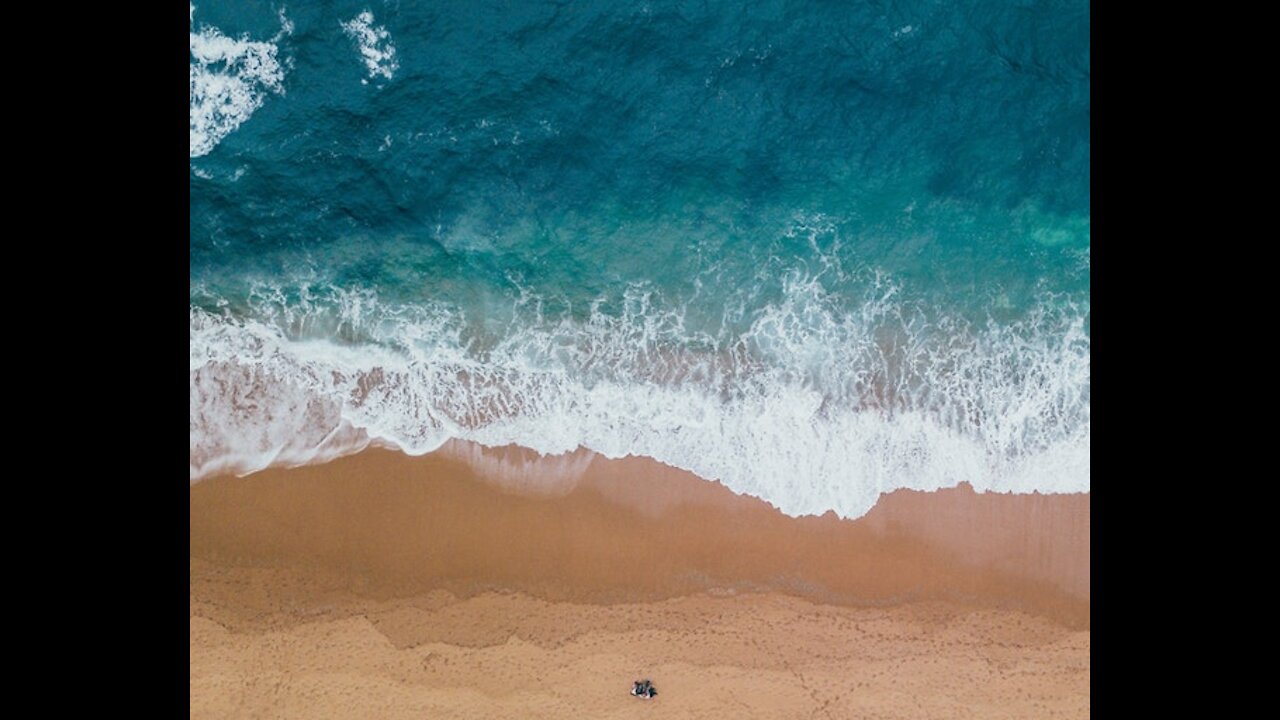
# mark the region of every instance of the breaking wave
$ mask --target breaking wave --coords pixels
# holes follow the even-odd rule
[[[480,332],[457,307],[385,302],[374,291],[324,288],[298,293],[260,286],[235,313],[222,298],[194,296],[190,319],[190,471],[192,482],[212,474],[321,462],[378,443],[416,455],[436,450],[453,437],[495,447],[514,443],[550,455],[583,447],[609,457],[645,455],[765,500],[791,515],[835,513],[849,518],[865,514],[881,494],[899,488],[930,490],[968,482],[981,492],[1088,492],[1090,443],[1088,310],[1063,299],[1046,300],[1019,321],[974,324],[901,300],[896,286],[875,282],[851,312],[812,279],[797,273],[784,279],[782,299],[753,314],[745,331],[697,332],[686,327],[682,309],[665,307],[660,295],[637,285],[614,304],[599,302],[580,317],[545,317],[536,298],[515,299],[509,323]]]

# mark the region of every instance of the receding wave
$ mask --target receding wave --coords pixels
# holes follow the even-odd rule
[[[782,299],[753,314],[744,330],[702,334],[686,327],[681,309],[665,309],[652,292],[633,287],[617,305],[600,304],[579,317],[544,318],[537,300],[521,296],[507,325],[478,334],[456,307],[385,302],[370,290],[324,289],[293,297],[277,289],[258,288],[246,307],[230,312],[225,301],[193,298],[190,321],[190,471],[192,482],[216,472],[248,473],[264,467],[319,462],[378,443],[418,454],[434,451],[453,437],[496,447],[515,443],[549,455],[584,447],[607,456],[645,455],[763,499],[789,514],[863,515],[882,493],[899,488],[932,489],[968,482],[980,491],[1073,492],[1089,490],[1089,343],[1086,307],[1048,300],[1020,320],[979,325],[934,313],[899,300],[897,287],[877,282],[852,312],[847,297],[837,302],[817,283],[795,274],[784,281]]]

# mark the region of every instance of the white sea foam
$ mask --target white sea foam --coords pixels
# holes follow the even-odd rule
[[[256,293],[250,320],[191,309],[191,480],[227,470],[244,474],[263,467],[317,462],[380,442],[420,455],[458,437],[492,447],[517,444],[551,455],[586,447],[606,456],[645,455],[766,500],[792,516],[833,511],[848,518],[863,515],[882,493],[899,488],[936,489],[967,481],[980,491],[1073,492],[1089,490],[1089,340],[1077,309],[1042,309],[1019,323],[978,327],[913,311],[887,286],[872,291],[856,312],[843,311],[812,279],[796,274],[787,280],[783,300],[758,314],[749,331],[730,338],[700,337],[684,328],[679,312],[657,310],[648,295],[634,290],[614,315],[595,310],[587,320],[543,320],[525,297],[513,332],[485,349],[468,348],[460,314],[446,307],[389,307],[369,292],[339,291],[287,301],[277,290]]]
[[[356,43],[367,70],[370,79],[380,77],[390,81],[399,66],[395,48],[390,35],[384,26],[374,25],[375,19],[373,13],[366,9],[350,20],[341,23],[342,27]]]
[[[190,134],[189,153],[191,158],[207,155],[229,134],[235,130],[263,105],[268,94],[284,94],[284,70],[278,56],[276,40],[292,31],[292,25],[280,10],[282,28],[272,42],[253,41],[246,37],[234,39],[224,34],[216,27],[202,25],[197,32],[193,3],[191,7],[190,58]]]

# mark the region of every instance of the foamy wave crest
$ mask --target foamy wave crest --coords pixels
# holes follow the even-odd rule
[[[1018,322],[975,326],[898,301],[896,288],[878,282],[852,313],[812,279],[797,273],[786,278],[782,300],[755,314],[747,332],[700,334],[686,328],[680,310],[662,308],[654,294],[635,287],[609,313],[596,306],[585,319],[543,319],[539,304],[526,296],[517,301],[511,328],[482,343],[453,308],[387,305],[370,292],[332,290],[288,299],[281,291],[257,291],[247,313],[191,309],[191,479],[219,472],[245,473],[267,466],[316,462],[380,442],[416,455],[435,450],[454,437],[493,447],[516,444],[550,455],[588,448],[609,457],[645,455],[766,500],[788,514],[864,515],[881,494],[898,488],[935,489],[967,481],[980,491],[1066,492],[1089,491],[1089,340],[1083,311],[1069,303],[1050,303]]]
[[[284,94],[284,71],[278,58],[278,49],[275,43],[230,38],[215,27],[205,26],[196,31],[194,19],[195,5],[190,5],[190,133],[189,152],[191,159],[207,154],[262,106],[268,93]],[[292,25],[280,10],[282,28],[275,40],[292,31]]]
[[[396,49],[385,27],[374,25],[374,17],[371,11],[366,9],[350,20],[340,23],[344,30],[357,44],[370,78],[381,76],[389,81],[399,66],[396,56]]]

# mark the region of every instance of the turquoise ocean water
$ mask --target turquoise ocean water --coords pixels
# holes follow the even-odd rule
[[[453,438],[560,453],[583,447],[611,456],[646,455],[767,500],[788,513],[863,514],[883,491],[972,483],[979,491],[1089,491],[1090,395],[1089,4],[1078,0],[939,2],[499,2],[197,2],[191,9],[190,307],[191,476],[321,461],[377,442],[422,454]]]

